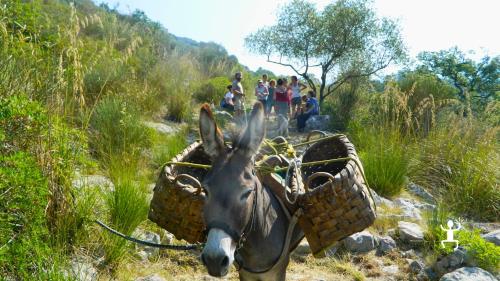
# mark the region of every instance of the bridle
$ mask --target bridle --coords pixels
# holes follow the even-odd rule
[[[257,198],[257,184],[256,182],[253,191],[252,189],[253,196],[252,209],[250,217],[242,231],[236,231],[226,223],[222,221],[212,221],[209,223],[207,225],[206,231],[209,232],[213,228],[217,228],[222,230],[225,232],[237,243],[236,252],[242,248],[247,239],[249,233],[254,229],[256,216]]]

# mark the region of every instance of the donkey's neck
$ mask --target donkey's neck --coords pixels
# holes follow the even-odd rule
[[[288,226],[288,220],[280,204],[270,190],[259,184],[256,189],[257,195],[256,209],[254,227],[248,234],[246,242],[239,251],[245,269],[257,272],[270,269],[279,258],[281,254]]]

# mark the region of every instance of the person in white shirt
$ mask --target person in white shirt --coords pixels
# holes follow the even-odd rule
[[[232,92],[232,85],[228,85],[227,88],[228,92],[225,94],[223,103],[222,107],[232,113],[234,110],[234,105],[233,98],[234,100],[234,95]]]
[[[296,112],[300,107],[302,102],[301,97],[301,91],[307,88],[308,87],[299,82],[297,76],[291,76],[291,80],[292,80],[291,84],[289,86],[291,89],[292,93],[291,98],[292,112],[292,116],[296,116]]]
[[[269,88],[265,86],[263,82],[263,80],[258,80],[258,85],[255,89],[255,94],[259,102],[262,103],[264,109],[268,108],[267,107],[267,99],[269,94],[268,89]],[[267,117],[267,113],[266,111],[266,115]]]

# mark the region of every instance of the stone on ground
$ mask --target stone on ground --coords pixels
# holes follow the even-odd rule
[[[165,279],[156,274],[152,275],[148,275],[150,276],[136,278],[135,281],[165,281]]]
[[[396,248],[396,243],[392,237],[388,236],[378,237],[379,244],[378,247],[378,253],[381,254],[385,254],[391,251]]]
[[[311,116],[306,122],[305,131],[319,130],[324,131],[328,130],[330,123],[330,115],[314,115],[316,116]]]
[[[409,269],[410,267],[411,272],[412,272],[416,274],[423,270],[425,266],[423,262],[418,260],[414,260],[408,259]]]
[[[446,274],[441,277],[440,281],[497,281],[497,279],[490,273],[480,268],[476,267],[464,267],[451,272]]]
[[[155,130],[159,133],[168,134],[172,134],[177,133],[179,129],[176,127],[170,126],[164,123],[160,123],[156,122],[147,121],[143,123],[145,126]]]
[[[425,189],[419,185],[416,184],[412,182],[410,182],[407,187],[410,192],[430,203],[434,203],[433,204],[436,202],[434,196],[431,194]]]
[[[76,189],[81,189],[85,187],[99,187],[103,192],[106,191],[114,191],[114,185],[112,181],[108,178],[104,176],[100,175],[84,175],[78,177],[72,181],[72,186]]]
[[[401,240],[405,241],[406,242],[420,242],[424,240],[424,234],[421,228],[418,224],[412,223],[411,222],[399,221],[398,224],[398,229]]]
[[[455,270],[459,268],[467,265],[467,252],[462,248],[458,248],[452,253],[443,257],[439,257],[433,267],[436,273],[440,276]]]
[[[343,240],[343,245],[348,251],[358,253],[362,253],[370,251],[376,248],[377,240],[376,242],[376,237],[367,231],[363,231],[354,234],[348,237]]]
[[[71,273],[72,277],[79,281],[93,281],[97,280],[98,274],[97,270],[95,269],[91,263],[83,261],[76,260],[72,260],[71,263]]]
[[[483,238],[488,241],[497,245],[498,246],[500,246],[500,229],[497,229],[497,230],[490,232],[486,234],[482,235]]]
[[[399,269],[397,265],[391,265],[387,266],[383,266],[381,269],[384,273],[388,274],[393,275],[397,274],[399,271]]]
[[[141,258],[143,260],[147,260],[152,257],[157,256],[159,253],[159,248],[149,247],[150,246],[137,245],[138,253],[137,253]],[[141,232],[143,231],[139,231],[137,235],[138,239],[153,243],[159,244],[160,242],[160,237],[158,234],[151,232],[147,231]]]
[[[410,201],[406,199],[402,198],[398,198],[392,202],[402,210],[402,218],[405,219],[418,220],[418,221],[422,220],[421,213],[419,209]]]

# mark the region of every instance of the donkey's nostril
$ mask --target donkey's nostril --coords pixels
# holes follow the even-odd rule
[[[226,256],[225,255],[221,262],[221,268],[225,268],[229,266],[229,258]]]

